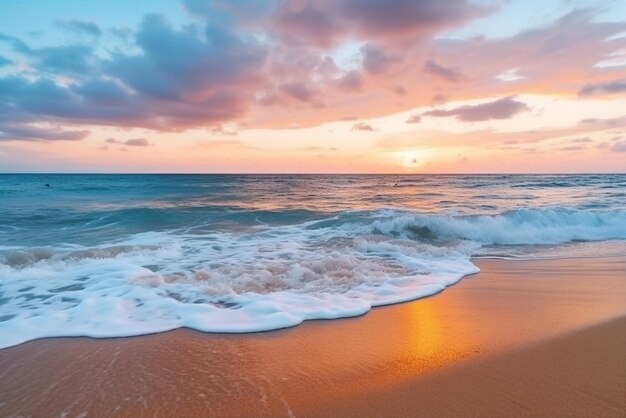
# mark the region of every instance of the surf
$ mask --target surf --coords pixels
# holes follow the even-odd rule
[[[514,254],[509,248],[533,248],[540,254],[545,245],[583,242],[601,242],[626,239],[626,210],[605,211],[564,208],[508,210],[495,215],[434,214],[390,209],[341,212],[324,216],[307,212],[281,219],[285,212],[263,212],[264,222],[250,222],[254,215],[240,215],[217,228],[213,217],[204,224],[200,221],[160,231],[132,233],[94,245],[60,243],[43,247],[7,246],[0,248],[0,347],[7,347],[37,338],[66,336],[117,337],[154,333],[185,327],[207,332],[257,332],[295,326],[307,320],[343,318],[365,314],[373,307],[413,300],[432,295],[478,271],[471,258],[497,248],[503,253]]]

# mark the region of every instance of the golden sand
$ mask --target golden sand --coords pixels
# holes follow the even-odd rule
[[[618,318],[626,316],[626,260],[617,257],[572,260],[520,261],[478,260],[482,272],[435,296],[413,302],[375,309],[363,317],[329,321],[312,321],[292,329],[256,334],[222,335],[183,330],[142,337],[112,339],[66,338],[39,340],[0,351],[0,416],[175,416],[593,416],[626,416],[626,320]]]

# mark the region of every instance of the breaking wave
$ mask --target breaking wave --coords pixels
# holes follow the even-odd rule
[[[162,231],[137,233],[99,245],[60,244],[47,247],[0,246],[0,347],[7,347],[37,338],[59,336],[117,337],[159,332],[184,327],[211,332],[246,332],[270,330],[293,326],[310,319],[329,319],[362,315],[373,307],[416,299],[437,293],[466,276],[479,271],[470,258],[495,248],[533,248],[523,254],[540,253],[545,245],[626,240],[626,210],[600,211],[552,208],[548,209],[521,209],[488,216],[420,213],[394,210],[348,211],[324,216],[310,213],[294,215],[264,212],[261,217],[264,222],[243,222],[237,217],[238,227],[203,227],[202,219],[184,220],[194,228],[172,228]],[[274,217],[288,219],[281,225]]]

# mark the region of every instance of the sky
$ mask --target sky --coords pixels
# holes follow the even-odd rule
[[[626,172],[626,2],[609,0],[151,0],[88,2],[82,0],[0,0],[0,172],[165,172],[188,173],[515,173]]]

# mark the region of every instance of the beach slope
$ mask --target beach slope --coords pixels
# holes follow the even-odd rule
[[[477,260],[481,273],[467,278],[440,294],[413,302],[378,308],[363,317],[326,321],[311,321],[295,328],[265,333],[229,335],[182,330],[140,337],[109,339],[69,338],[43,339],[0,350],[0,416],[299,416],[407,416],[466,417],[491,416],[622,417],[626,415],[626,319],[626,259],[610,257],[531,261]]]

